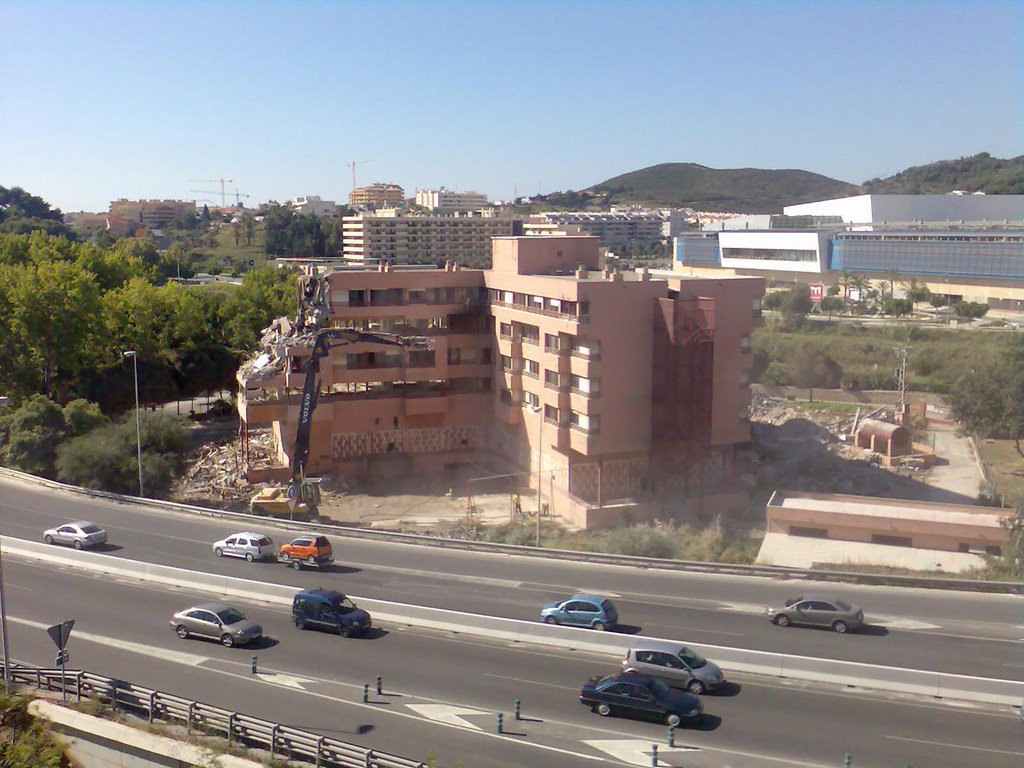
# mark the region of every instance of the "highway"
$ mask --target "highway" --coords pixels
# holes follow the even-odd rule
[[[433,753],[444,766],[513,768],[547,766],[650,765],[649,743],[660,742],[660,765],[700,768],[841,765],[844,752],[853,753],[855,766],[1019,766],[1024,758],[1021,721],[1006,708],[941,704],[912,697],[871,695],[829,686],[791,685],[769,679],[738,676],[724,695],[703,696],[708,719],[700,728],[679,728],[676,751],[667,749],[665,726],[617,718],[602,719],[577,703],[578,686],[590,676],[614,670],[619,659],[459,638],[449,633],[382,627],[369,638],[351,639],[294,629],[285,608],[235,603],[263,625],[268,637],[259,649],[226,648],[214,643],[178,639],[167,624],[172,612],[211,598],[207,595],[115,581],[6,557],[4,566],[12,658],[50,667],[55,650],[43,628],[66,618],[77,619],[69,644],[70,665],[421,760]],[[362,684],[382,675],[385,694],[361,703]],[[493,734],[496,711],[504,711],[507,735]],[[524,721],[514,722],[510,714],[514,698],[522,699]],[[261,676],[251,675],[250,658],[256,653]]]
[[[1001,678],[1019,678],[1024,672],[1024,597],[868,586],[799,583],[765,578],[663,571],[416,546],[334,536],[336,564],[330,571],[296,573],[276,563],[254,563],[213,557],[211,542],[245,528],[248,524],[101,500],[0,478],[0,529],[7,535],[39,542],[44,528],[73,519],[90,519],[110,532],[109,555],[208,572],[302,586],[325,585],[358,596],[520,619],[536,619],[543,604],[580,590],[608,594],[618,604],[624,631],[683,640],[696,644],[726,646]],[[820,630],[773,627],[763,616],[763,604],[815,589],[834,593],[863,607],[871,626],[864,632],[842,636]],[[262,519],[251,526],[281,542],[295,534]]]

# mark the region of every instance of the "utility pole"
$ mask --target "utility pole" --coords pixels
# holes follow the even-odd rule
[[[900,395],[900,399],[901,419],[906,410],[906,369],[908,354],[911,348],[910,345],[902,345],[894,348],[898,363],[897,375],[898,379],[898,387]]]

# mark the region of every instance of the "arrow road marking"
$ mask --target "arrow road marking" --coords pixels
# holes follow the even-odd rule
[[[483,730],[480,727],[463,719],[460,715],[483,715],[494,714],[481,710],[448,705],[432,704],[421,704],[415,705],[409,704],[408,708],[416,712],[427,719],[447,724],[474,730]]]
[[[641,766],[652,766],[652,752],[651,745],[656,742],[651,740],[631,739],[623,740],[584,740],[583,743],[602,751],[627,764]],[[673,764],[664,762],[659,758],[663,755],[699,751],[698,747],[680,747],[670,748],[659,743],[658,748],[659,759],[657,765],[662,766],[669,766]]]
[[[265,682],[305,691],[304,684],[315,683],[320,681],[281,673],[274,673],[272,672],[264,673],[259,672],[254,676]]]

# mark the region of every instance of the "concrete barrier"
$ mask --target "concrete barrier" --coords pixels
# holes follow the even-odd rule
[[[1024,682],[818,658],[720,646],[692,644],[693,650],[714,660],[724,671],[754,674],[870,689],[1019,707],[1024,697]],[[629,647],[638,639],[660,639],[583,629],[390,602],[349,595],[380,622],[446,631],[460,634],[600,654],[614,658],[616,666]],[[210,574],[118,558],[87,551],[77,551],[8,537],[0,537],[6,555],[49,561],[74,568],[211,592],[222,596],[261,600],[274,605],[290,605],[297,587]]]

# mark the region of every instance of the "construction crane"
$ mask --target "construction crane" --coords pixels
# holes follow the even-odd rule
[[[236,200],[236,208],[240,203],[240,198],[244,197],[248,198],[250,195],[246,193],[240,193],[237,189],[233,192],[228,192],[225,194],[231,194],[235,196]],[[192,189],[190,192],[216,195],[220,193],[214,192],[216,191]],[[221,207],[225,207],[223,204],[223,197]],[[208,202],[215,202],[212,200],[208,200]]]
[[[348,163],[351,169],[352,179],[352,190],[355,191],[356,187],[356,165],[363,164],[373,162],[373,160],[353,160]]]
[[[220,183],[220,194],[222,202],[221,207],[226,209],[226,198],[225,183],[233,183],[234,180],[228,179],[221,178],[217,179],[190,180],[191,182],[212,183]],[[218,194],[215,192],[206,192],[209,194]],[[198,191],[203,192],[200,190],[189,190],[192,191]]]

